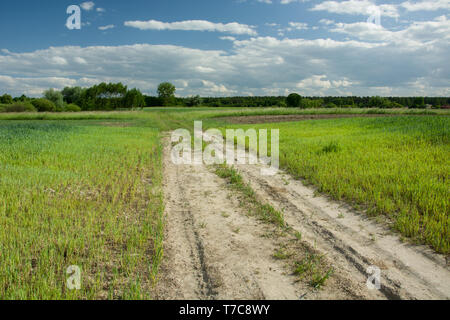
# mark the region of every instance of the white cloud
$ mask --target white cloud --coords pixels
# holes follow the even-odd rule
[[[432,50],[435,44],[441,41],[448,44],[448,40],[450,40],[450,21],[445,16],[441,16],[432,21],[416,22],[413,23],[403,30],[395,31],[391,31],[371,23],[360,22],[358,23],[337,23],[334,29],[331,29],[332,32],[344,33],[365,41],[378,41],[394,43],[398,45],[402,45],[405,49],[410,48],[414,49],[421,48],[425,50]]]
[[[115,26],[111,24],[110,25],[102,26],[101,25],[98,29],[100,30],[105,31],[109,29],[113,29]]]
[[[331,82],[328,80],[326,80],[327,76],[325,75],[314,75],[310,77],[303,80],[296,84],[297,88],[304,89],[304,88],[319,89],[319,90],[323,89],[327,89],[331,88]]]
[[[280,3],[283,4],[288,4],[298,2],[306,2],[310,0],[281,0]]]
[[[99,7],[95,9],[97,10],[95,11],[102,13],[106,11],[104,8]]]
[[[283,95],[292,91],[305,95],[338,95],[351,93],[357,95],[387,94],[394,95],[450,95],[450,67],[448,63],[450,26],[446,17],[442,16],[435,20],[411,23],[402,30],[392,31],[364,23],[343,24],[339,23],[333,25],[333,31],[345,34],[351,40],[315,39],[278,39],[271,37],[254,37],[244,40],[226,39],[234,42],[231,51],[193,49],[180,46],[140,44],[119,46],[63,47],[53,47],[43,50],[21,53],[8,52],[0,55],[0,88],[14,95],[38,95],[48,87],[60,89],[67,85],[89,86],[103,81],[122,82],[150,94],[156,94],[156,87],[161,82],[167,80],[176,84],[180,95],[223,95],[262,94]]]
[[[229,36],[224,36],[219,38],[222,40],[235,41],[236,39],[235,37]]]
[[[295,22],[289,22],[289,26],[294,29],[299,30],[306,30],[308,29],[308,25],[307,23]]]
[[[441,9],[450,9],[450,0],[424,0],[422,1],[415,2],[409,1],[404,2],[400,5],[408,11],[433,11]]]
[[[57,56],[55,56],[50,59],[51,63],[56,64],[54,65],[59,65],[64,66],[62,65],[67,65],[67,60],[65,58]]]
[[[318,22],[325,25],[330,25],[335,23],[335,21],[334,20],[326,19],[322,19]]]
[[[326,11],[330,13],[342,14],[355,15],[365,15],[369,16],[376,10],[380,10],[381,14],[388,17],[398,18],[399,16],[396,5],[390,4],[386,4],[376,5],[373,1],[367,0],[349,0],[340,2],[336,1],[325,1],[316,5],[309,10],[314,11]]]
[[[95,7],[95,3],[91,1],[87,1],[89,2],[84,2],[80,5],[83,10],[90,11]]]
[[[130,27],[137,28],[141,30],[173,30],[196,31],[203,31],[218,32],[236,34],[241,35],[245,34],[250,35],[255,35],[257,34],[253,26],[242,24],[235,22],[225,24],[221,23],[214,23],[209,21],[201,20],[191,20],[175,22],[164,22],[153,20],[147,21],[126,21],[123,25]]]

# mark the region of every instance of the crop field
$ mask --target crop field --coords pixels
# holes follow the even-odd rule
[[[161,180],[159,135],[158,131],[150,128],[122,127],[62,122],[2,122],[0,124],[0,253],[0,296],[4,299],[115,299],[146,298],[156,276],[162,254],[162,216],[163,206],[160,185]],[[81,290],[66,290],[66,269],[73,264],[79,266],[84,275],[84,284]]]
[[[388,222],[405,240],[427,245],[437,252],[448,256],[450,247],[450,160],[450,119],[445,111],[421,111],[389,110],[389,117],[382,112],[375,118],[362,116],[374,113],[373,109],[339,110],[320,109],[312,111],[281,109],[181,108],[155,108],[142,111],[112,112],[0,114],[0,298],[5,299],[153,299],[166,257],[164,249],[166,224],[164,214],[167,201],[163,186],[164,177],[163,160],[164,137],[172,130],[180,128],[192,129],[194,120],[203,120],[205,128],[280,129],[280,159],[282,168],[293,177],[313,186],[318,192],[346,202],[382,224]],[[274,123],[234,124],[227,121],[228,117],[263,116],[351,113],[359,117]],[[68,268],[73,265],[81,267],[83,284],[80,290],[67,290]],[[238,235],[246,226],[233,226],[233,234]],[[198,201],[208,198],[210,190],[197,190],[203,194]],[[229,219],[230,213],[221,212],[215,219]],[[199,221],[200,231],[210,227],[205,221]],[[282,246],[276,257],[287,257]],[[221,226],[219,220],[214,220],[214,227]],[[296,238],[301,239],[302,233],[295,231]],[[258,208],[273,208],[263,203]],[[193,179],[185,177],[186,184]]]
[[[430,245],[439,252],[449,253],[450,247],[450,160],[450,117],[428,117],[417,117],[365,118],[340,119],[253,125],[236,125],[230,127],[280,129],[280,160],[282,167],[295,177],[303,179],[317,187],[319,191],[330,195],[335,199],[347,201],[366,211],[369,216],[385,215],[394,223],[394,227],[405,236]]]

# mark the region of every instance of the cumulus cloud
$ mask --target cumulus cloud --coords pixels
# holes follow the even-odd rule
[[[407,1],[402,3],[401,6],[407,10],[408,11],[433,11],[441,9],[450,9],[450,0],[425,0],[421,1],[417,1],[415,2]]]
[[[373,1],[367,0],[349,0],[340,2],[336,1],[325,1],[321,3],[317,4],[310,9],[312,11],[326,11],[330,13],[340,14],[357,15],[370,15],[379,10],[383,16],[398,18],[399,14],[396,5],[390,4],[386,4],[376,5]]]
[[[142,30],[173,30],[196,31],[204,31],[228,33],[240,35],[246,34],[249,35],[255,35],[257,34],[253,26],[242,24],[235,22],[225,24],[221,23],[214,23],[209,21],[201,20],[191,20],[175,22],[163,22],[155,20],[150,20],[148,21],[127,21],[123,24],[126,26],[136,28]]]
[[[368,23],[334,23],[332,29],[333,33],[341,33],[350,38],[345,40],[289,38],[279,39],[272,37],[254,37],[243,40],[227,38],[234,45],[230,51],[193,49],[180,46],[140,44],[131,45],[78,47],[74,46],[56,47],[30,52],[18,53],[2,50],[0,57],[0,88],[15,95],[27,94],[38,95],[49,86],[60,89],[67,85],[89,86],[103,81],[122,82],[132,87],[137,87],[147,94],[156,94],[157,85],[164,80],[174,82],[181,96],[196,95],[282,95],[292,92],[298,92],[303,95],[438,95],[450,95],[450,67],[448,63],[450,32],[449,21],[444,15],[434,20],[411,23],[402,30],[393,31]]]
[[[393,43],[404,46],[406,48],[422,48],[425,50],[434,50],[433,45],[440,42],[448,43],[450,39],[450,21],[445,16],[441,16],[431,21],[421,21],[413,23],[403,30],[395,31],[391,31],[377,25],[370,23],[358,22],[360,23],[337,23],[334,29],[329,30],[333,32],[345,33],[361,40],[383,41]]]

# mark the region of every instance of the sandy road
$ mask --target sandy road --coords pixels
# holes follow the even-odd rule
[[[260,199],[283,211],[289,226],[303,234],[303,240],[325,255],[335,270],[335,274],[321,290],[312,289],[293,275],[283,262],[275,259],[272,254],[280,245],[282,240],[275,236],[266,236],[272,232],[271,227],[248,215],[246,211],[239,203],[239,195],[231,194],[224,180],[218,177],[206,165],[176,165],[171,162],[169,138],[165,138],[164,154],[164,185],[167,225],[164,260],[157,292],[158,299],[367,299],[450,299],[450,270],[444,258],[425,247],[413,246],[403,243],[385,227],[375,223],[342,204],[314,194],[314,190],[282,173],[272,176],[261,176],[261,165],[237,165],[245,180],[249,181]],[[369,266],[378,266],[381,270],[381,290],[368,290],[366,284],[368,275],[366,271]]]

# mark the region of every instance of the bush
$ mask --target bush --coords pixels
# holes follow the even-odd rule
[[[0,111],[5,112],[37,112],[37,110],[31,103],[27,102],[18,102],[16,103],[4,106],[2,110]]]
[[[293,93],[287,97],[286,102],[287,106],[291,108],[299,108],[301,103],[302,98],[301,97],[299,94]]]
[[[336,104],[332,102],[330,102],[326,104],[325,107],[326,108],[338,108]]]
[[[398,103],[394,102],[391,101],[389,105],[389,108],[404,108],[404,106]]]
[[[56,109],[56,107],[54,103],[53,102],[43,98],[39,99],[36,99],[31,102],[34,107],[39,111],[37,112],[54,112]]]
[[[69,104],[65,106],[64,111],[67,112],[80,112],[81,110],[81,109],[78,105],[71,103],[73,104]]]

